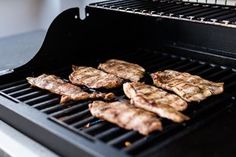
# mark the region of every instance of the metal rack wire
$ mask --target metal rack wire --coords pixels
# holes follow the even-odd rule
[[[160,18],[164,18],[178,20],[207,24],[227,27],[236,28],[236,11],[235,4],[236,6],[235,0],[194,0],[186,0],[182,1],[170,0],[160,0],[156,1],[144,0],[112,0],[98,3],[90,4],[89,7],[115,11],[137,14],[154,17]]]

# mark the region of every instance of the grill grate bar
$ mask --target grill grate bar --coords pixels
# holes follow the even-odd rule
[[[37,103],[42,102],[49,99],[53,98],[55,95],[51,93],[47,93],[49,94],[45,94],[37,97],[34,97],[30,99],[23,101],[26,103],[30,105],[36,104]]]
[[[178,67],[179,66],[183,65],[187,63],[187,61],[180,61],[176,62],[172,63],[174,62],[170,62],[170,64],[167,64],[166,66],[162,66],[164,67],[160,69],[162,70],[169,69]],[[154,68],[155,68],[155,67],[154,66]]]
[[[26,80],[24,79],[10,83],[5,84],[0,86],[0,90],[5,90],[10,87],[14,87],[18,85],[26,82]]]
[[[42,109],[40,110],[43,112],[47,114],[50,114],[61,110],[65,107],[61,104],[56,104],[56,105]]]
[[[178,65],[182,65],[183,63],[183,61],[179,61],[169,64],[166,65],[160,68],[159,69],[159,70],[163,70],[170,69],[172,67],[177,67]],[[155,67],[154,66],[154,68],[155,68]]]
[[[159,10],[167,13],[169,13],[178,14],[187,10],[197,9],[195,8],[197,7],[185,5],[181,6],[183,5],[178,5],[177,8],[173,8],[175,9],[171,8],[161,9]]]
[[[175,66],[173,65],[177,65],[183,62],[181,61],[176,60],[178,59],[169,60],[171,59],[165,59],[167,60],[162,60],[162,61],[158,63],[158,65],[153,65],[155,64],[150,65],[149,68],[152,72],[153,70],[151,69],[156,69],[157,66],[158,66],[162,67],[158,70],[163,69],[168,69],[171,65]]]
[[[80,128],[91,122],[95,120],[96,118],[92,116],[89,117],[82,120],[77,121],[77,122],[72,124],[72,127],[76,128]]]
[[[161,8],[160,8],[157,10],[155,11],[162,12],[166,12],[170,13],[171,12],[172,13],[177,11],[184,10],[186,8],[188,8],[188,6],[183,6],[178,4],[171,7]]]
[[[221,76],[229,75],[229,71],[230,73],[231,69],[226,69],[224,70],[220,70],[208,76],[208,79],[213,80],[218,80],[216,79],[223,77]]]
[[[102,122],[100,123],[99,123],[95,125],[89,126],[91,127],[85,128],[84,127],[83,132],[85,132],[89,134],[94,136],[95,135],[111,127],[111,124],[110,123]]]
[[[230,12],[232,13],[228,14],[217,17],[218,20],[227,20],[233,17],[234,18],[236,18],[236,12]]]
[[[152,7],[154,6],[149,3],[145,3],[145,2],[140,3],[139,1],[131,2],[129,3],[128,1],[124,1],[124,3],[121,2],[117,3],[113,3],[110,5],[115,6],[121,8],[125,8],[129,7],[127,8],[140,9],[145,9],[154,10],[157,8]],[[161,4],[156,7],[158,8],[169,7],[177,4],[173,3],[161,3]]]
[[[184,13],[185,17],[187,13],[191,13],[191,14],[195,11],[199,11],[200,8],[198,7],[190,7],[186,9],[180,11],[174,12],[171,11],[171,13],[181,15],[183,15]]]
[[[205,69],[207,65],[203,64],[200,65],[187,69],[186,72],[193,73],[197,72],[197,71]]]
[[[178,13],[180,14],[184,14],[186,16],[193,16],[197,17],[197,14],[205,12],[209,11],[207,12],[212,11],[209,7],[204,8],[198,7],[198,9],[194,11],[188,12]]]
[[[197,18],[199,18],[204,17],[204,18],[209,15],[211,15],[217,13],[221,11],[220,9],[210,9],[207,11],[202,12],[195,14],[197,15],[193,15]]]
[[[236,81],[232,79],[236,78],[236,73],[232,73],[228,75],[223,77],[220,79],[219,80],[221,81],[226,82],[233,81],[231,82]]]
[[[110,145],[112,145],[116,147],[120,147],[125,146],[122,144],[127,141],[132,142],[132,139],[136,138],[136,140],[138,140],[137,137],[141,135],[134,131],[130,131],[120,136],[119,137],[112,140],[107,143]]]
[[[231,22],[231,23],[236,21],[236,14],[234,17],[228,18],[226,20]]]
[[[73,114],[69,116],[66,116],[65,119],[64,117],[62,121],[65,123],[70,124],[74,121],[75,121],[86,115],[89,115],[90,112],[89,109],[87,109],[82,111],[81,111],[75,114]]]
[[[232,11],[226,10],[222,10],[218,13],[217,13],[210,15],[206,16],[207,19],[211,19],[214,18],[218,20],[218,17],[228,15],[228,14],[232,14]]]
[[[236,85],[236,81],[232,82],[231,82],[225,85],[225,88],[234,89]]]
[[[14,86],[12,86],[2,90],[2,92],[7,93],[7,94],[11,92],[13,92],[17,90],[21,90],[21,89],[29,87],[29,84],[27,82]]]
[[[21,95],[23,95],[27,93],[29,93],[35,90],[30,87],[26,87],[28,88],[24,88],[20,90],[17,90],[13,92],[8,93],[9,95],[13,97],[17,97]]]
[[[193,67],[197,65],[197,63],[195,62],[187,62],[187,63],[174,68],[176,70],[181,71],[186,69],[187,68],[188,70],[189,67]]]
[[[161,55],[154,58],[149,59],[151,60],[147,60],[149,61],[144,64],[148,65],[152,65],[152,64],[157,62],[158,60],[158,64],[160,62],[164,63],[162,62],[168,62],[169,58],[169,56],[165,55]]]
[[[170,3],[165,3],[157,5],[154,9],[152,5],[152,8],[150,10],[154,11],[158,11],[159,13],[160,9],[164,8],[162,9],[168,8],[175,8],[176,6],[176,3],[172,2]],[[175,6],[175,7],[174,7],[174,6]]]
[[[21,101],[26,101],[27,99],[31,99],[42,95],[46,92],[44,91],[40,90],[38,91],[34,91],[30,93],[27,93],[27,94],[16,97],[18,99]]]
[[[121,131],[121,128],[114,126],[116,127],[113,127],[103,132],[101,132],[101,133],[96,135],[96,138],[101,139],[105,138],[103,137],[108,137],[108,136],[116,133]],[[111,139],[113,139],[112,137]]]
[[[135,131],[131,131],[127,132],[124,134],[108,142],[109,145],[114,145],[112,146],[119,145],[121,143],[125,142],[126,141],[127,141],[134,136],[137,136],[139,134]]]
[[[206,68],[206,69],[199,72],[196,74],[201,76],[208,73],[209,72],[213,71],[215,69],[213,67],[210,67]]]
[[[81,110],[82,109],[86,108],[89,102],[80,103],[74,102],[69,102],[71,103],[66,103],[68,104],[64,105],[69,107],[65,109],[61,111],[60,111],[50,114],[51,116],[57,118],[65,116],[69,114],[72,114],[77,112]]]
[[[117,0],[119,1],[114,0],[116,1],[110,1],[112,2],[106,1],[108,2],[102,2],[98,4],[101,5],[120,5],[125,4],[129,5],[130,4],[135,4],[140,2],[132,0],[128,1],[123,1]]]
[[[54,98],[44,101],[43,102],[32,105],[32,107],[39,109],[42,109],[47,108],[52,105],[54,104],[58,104],[60,100],[59,99],[57,96],[56,98]]]

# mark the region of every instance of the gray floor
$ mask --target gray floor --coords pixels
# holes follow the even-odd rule
[[[11,69],[14,67],[18,67],[26,63],[33,58],[33,56],[37,53],[41,46],[45,37],[47,31],[39,30],[38,31],[30,32],[13,36],[8,37],[4,38],[0,38],[0,70],[7,69]]]

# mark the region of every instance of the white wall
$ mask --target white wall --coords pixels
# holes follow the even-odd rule
[[[62,11],[72,7],[81,7],[82,19],[85,15],[83,10],[87,4],[92,2],[103,1],[101,0],[0,0],[0,38],[13,35],[22,33],[42,29],[47,30],[49,26],[55,17]]]
[[[54,18],[60,13],[61,5],[59,0],[41,0],[41,1],[39,5],[38,3],[37,9],[38,7],[38,12],[37,12],[39,19],[38,17],[36,24],[37,22],[37,27],[41,29],[47,30]],[[36,0],[36,1],[40,1],[40,0]]]
[[[39,13],[38,15],[39,10],[38,6],[40,3],[40,1],[34,0],[0,0],[0,37],[1,37],[7,36],[27,31],[31,31],[37,29],[38,25],[37,21],[39,17]]]

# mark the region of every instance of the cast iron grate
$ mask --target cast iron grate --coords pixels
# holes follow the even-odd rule
[[[128,131],[118,127],[117,126],[107,122],[99,120],[96,118],[92,117],[88,109],[88,104],[92,101],[70,102],[63,105],[59,104],[59,96],[46,91],[30,87],[26,80],[24,79],[0,86],[0,90],[4,93],[46,114],[49,119],[75,132],[106,143],[108,147],[113,147],[132,156],[144,156],[154,149],[156,150],[164,144],[173,141],[174,138],[180,136],[199,125],[206,121],[218,113],[222,112],[223,110],[232,105],[236,92],[233,90],[236,86],[236,73],[234,69],[204,62],[189,58],[182,57],[165,53],[144,50],[140,50],[136,52],[127,53],[124,55],[119,55],[121,59],[137,63],[146,68],[148,72],[153,72],[157,70],[172,69],[189,72],[193,74],[199,75],[207,79],[214,81],[221,81],[225,82],[225,91],[223,95],[213,96],[198,104],[193,102],[185,113],[186,114],[191,117],[191,120],[182,124],[176,124],[163,119],[164,131],[160,132],[156,132],[146,137],[134,131]],[[60,71],[56,74],[66,79],[71,70],[69,66]],[[116,92],[119,98],[125,97],[120,90],[119,88]],[[149,83],[149,79],[145,80]],[[98,60],[99,63],[102,60]]]
[[[102,2],[90,4],[90,7],[110,10],[130,13],[139,14],[147,16],[159,17],[164,18],[183,20],[188,21],[209,24],[218,25],[232,27],[236,28],[236,8],[233,6],[216,5],[212,4],[197,3],[180,1],[172,0],[159,0],[154,2],[151,0],[110,0]]]

